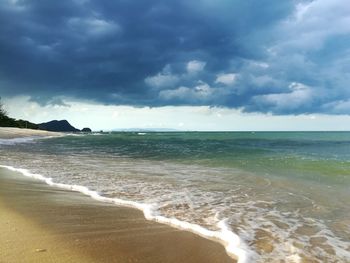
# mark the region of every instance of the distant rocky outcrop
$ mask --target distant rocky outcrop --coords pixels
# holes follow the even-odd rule
[[[39,128],[39,129],[48,131],[63,132],[79,132],[80,130],[73,127],[67,120],[63,120],[57,121],[59,120],[54,120],[49,122],[38,124]]]
[[[86,133],[90,133],[93,131],[89,128],[84,128],[80,131]]]

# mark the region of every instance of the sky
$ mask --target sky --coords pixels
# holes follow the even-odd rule
[[[1,0],[0,5],[0,95],[7,111],[15,118],[24,118],[37,123],[57,119],[67,119],[79,128],[86,126],[106,130],[132,128],[168,128],[184,130],[350,130],[350,14],[350,5],[348,0],[189,0],[69,0],[51,1],[29,0]]]

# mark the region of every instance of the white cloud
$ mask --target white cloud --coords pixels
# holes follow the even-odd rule
[[[213,90],[207,83],[203,82],[200,81],[198,85],[196,87],[195,85],[194,91],[206,97],[211,95],[213,92]]]
[[[18,0],[8,0],[7,2],[12,5],[16,5],[18,2]]]
[[[190,80],[193,81],[198,81],[196,74],[197,73],[203,70],[206,64],[205,62],[196,60],[194,60],[187,63],[187,73],[183,74],[173,74],[172,71],[171,65],[166,65],[161,72],[156,75],[146,77],[144,81],[148,86],[159,89],[168,89],[161,92],[161,97],[164,98],[176,97],[179,98],[183,96],[186,97],[184,94],[192,93],[192,89],[182,86],[178,87],[177,89],[173,89],[176,85],[182,82]],[[196,89],[202,85],[199,85],[193,89],[200,93],[200,91]],[[198,82],[201,83],[201,81]]]
[[[331,112],[337,114],[348,114],[350,111],[350,99],[346,100],[339,100],[329,103],[328,103],[325,105],[323,105],[323,108],[327,110],[327,112]]]
[[[256,61],[249,61],[249,64],[252,66],[260,68],[265,69],[269,68],[269,64],[264,62]]]
[[[280,38],[274,49],[280,50],[289,49],[313,50],[322,48],[327,40],[331,37],[339,35],[345,35],[350,33],[350,5],[348,0],[317,0],[304,3],[299,3],[296,7],[294,14],[291,16],[281,24],[279,29],[283,39]]]
[[[83,5],[89,2],[89,0],[74,0],[74,2],[78,4]]]
[[[221,83],[227,85],[231,85],[236,81],[237,75],[237,74],[232,73],[228,73],[226,74],[219,74],[216,79],[215,83]]]
[[[180,81],[181,77],[178,75],[172,74],[172,70],[171,65],[167,64],[168,65],[165,65],[161,72],[160,71],[157,75],[151,76],[146,77],[144,81],[149,86],[153,88],[160,89],[169,88],[173,87]]]
[[[167,88],[171,87],[175,85],[179,82],[179,78],[175,75],[170,74],[158,73],[157,75],[148,77],[145,79],[145,83],[150,86],[154,88],[158,88],[159,89],[163,88]]]
[[[70,18],[67,23],[70,28],[75,31],[76,31],[77,34],[82,34],[86,36],[94,36],[96,37],[104,35],[114,34],[120,32],[121,32],[121,28],[119,24],[118,24],[113,21],[109,21],[93,17],[87,18],[83,18],[73,17],[75,18]]]
[[[193,60],[188,62],[186,67],[187,71],[189,74],[193,74],[197,73],[201,71],[205,68],[206,64],[206,62],[201,61],[197,60]]]
[[[160,98],[165,100],[180,99],[186,99],[191,92],[190,88],[182,86],[178,88],[173,90],[164,90],[160,91],[159,96]]]
[[[195,88],[190,88],[182,86],[176,89],[170,90],[162,90],[159,94],[159,98],[165,100],[180,100],[186,102],[190,102],[194,103],[199,102],[203,102],[208,101],[212,99],[214,94],[214,89],[212,88],[206,83],[200,81],[197,86],[193,87]]]
[[[279,82],[278,81],[274,79],[270,76],[268,75],[264,75],[256,76],[252,75],[251,78],[252,83],[257,86],[259,87],[263,87],[269,85],[275,85]]]
[[[313,99],[314,95],[313,91],[310,87],[300,83],[292,82],[289,87],[291,92],[287,93],[282,93],[262,95],[255,96],[253,99],[259,104],[263,104],[273,108],[276,111],[283,111],[297,109],[305,104],[311,103]]]
[[[25,2],[24,1],[14,0],[7,0],[7,1],[5,0],[5,4],[7,4],[7,6],[5,6],[11,10],[11,11],[15,11],[16,13],[16,11],[20,12],[25,10],[26,8],[27,7]]]

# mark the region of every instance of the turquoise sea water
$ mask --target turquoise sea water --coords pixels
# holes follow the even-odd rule
[[[155,133],[120,133],[73,136],[28,141],[27,143],[3,142],[0,146],[0,164],[26,169],[54,179],[54,181],[73,185],[82,185],[99,192],[103,196],[138,202],[144,204],[152,204],[157,214],[200,225],[210,230],[218,230],[218,222],[224,220],[246,245],[252,261],[261,262],[350,262],[350,132],[183,132]]]

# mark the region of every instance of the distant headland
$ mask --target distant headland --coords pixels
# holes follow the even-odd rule
[[[38,124],[38,129],[42,130],[60,132],[80,132],[80,130],[74,127],[66,120],[54,120],[47,122]]]

